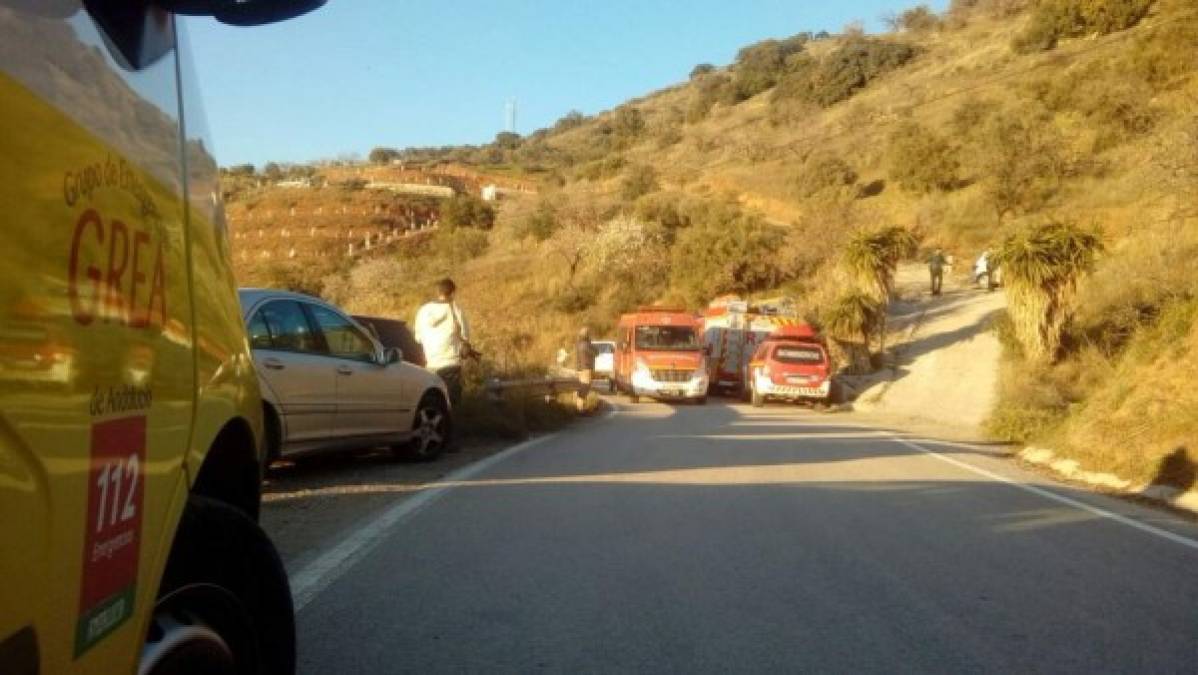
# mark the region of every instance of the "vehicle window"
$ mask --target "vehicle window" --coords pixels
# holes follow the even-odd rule
[[[779,346],[774,353],[774,358],[779,362],[791,364],[819,364],[824,362],[823,352],[820,348],[813,346]]]
[[[375,360],[375,347],[373,342],[359,329],[348,320],[338,314],[320,306],[310,305],[309,307],[320,329],[324,336],[330,352],[333,356],[358,360],[371,361]]]
[[[299,352],[318,353],[323,352],[307,318],[298,302],[292,301],[274,301],[263,307],[258,314],[265,323],[270,336],[270,346],[274,349]]]
[[[249,323],[247,328],[249,334],[251,349],[268,349],[272,347],[272,339],[269,328],[262,312],[258,311],[254,316]]]
[[[594,344],[597,354],[610,354],[614,352],[614,345],[607,343],[596,343]]]
[[[699,346],[696,334],[693,328],[685,326],[637,326],[635,330],[635,344],[638,349],[645,350],[698,350]]]

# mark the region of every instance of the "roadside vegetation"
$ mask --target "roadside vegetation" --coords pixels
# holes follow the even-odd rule
[[[377,216],[366,180],[417,169],[464,180],[529,186],[491,206],[466,197],[434,202],[442,225],[374,253],[337,262],[252,264],[243,274],[318,292],[355,310],[410,317],[438,275],[454,275],[493,372],[543,368],[582,325],[605,335],[620,313],[649,302],[697,307],[722,294],[794,296],[806,317],[834,335],[843,362],[864,371],[885,361],[885,310],[895,263],[942,248],[964,265],[989,248],[1005,263],[1011,311],[997,326],[1006,348],[1001,402],[989,426],[996,438],[1056,446],[1095,469],[1116,470],[1133,479],[1182,481],[1186,472],[1160,466],[1181,451],[1182,466],[1198,457],[1198,406],[1193,392],[1198,342],[1193,320],[1198,294],[1198,124],[1198,17],[1184,0],[953,0],[941,15],[921,5],[887,19],[893,32],[867,36],[855,25],[832,33],[811,28],[744,47],[730,65],[698,63],[679,83],[591,116],[575,111],[528,135],[501,134],[485,145],[372,150],[369,161],[314,169],[308,176],[326,187],[282,193],[252,167],[228,168],[234,232],[250,232],[279,199],[337,199],[372,210],[347,221],[356,229]],[[277,167],[279,176],[299,175],[310,169]]]

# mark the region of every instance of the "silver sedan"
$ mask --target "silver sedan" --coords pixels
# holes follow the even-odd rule
[[[262,393],[270,459],[320,451],[389,446],[399,455],[422,460],[434,459],[447,447],[452,429],[449,403],[444,383],[435,374],[403,361],[398,348],[385,349],[368,331],[336,307],[311,296],[279,290],[240,289],[239,296]]]

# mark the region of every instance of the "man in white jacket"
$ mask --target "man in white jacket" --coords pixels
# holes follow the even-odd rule
[[[438,299],[421,305],[413,322],[416,341],[422,345],[426,361],[426,368],[436,373],[445,382],[452,404],[456,405],[460,400],[462,391],[462,380],[461,371],[463,358],[470,353],[468,324],[460,309],[453,301],[456,287],[451,279],[445,278],[436,284]]]

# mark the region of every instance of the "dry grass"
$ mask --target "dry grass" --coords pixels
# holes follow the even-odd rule
[[[953,15],[942,30],[909,37],[921,46],[919,57],[831,108],[771,106],[770,91],[736,105],[716,104],[698,123],[685,121],[698,89],[693,83],[669,88],[630,102],[645,122],[640,136],[614,138],[615,111],[603,113],[567,131],[547,135],[536,142],[549,150],[546,170],[515,166],[488,168],[494,178],[523,182],[553,173],[576,178],[561,189],[547,179],[540,187],[554,199],[589,199],[607,209],[634,211],[619,202],[620,169],[606,166],[652,166],[663,190],[719,202],[730,199],[788,234],[769,262],[791,271],[783,286],[813,316],[836,300],[848,281],[834,261],[855,231],[894,225],[913,227],[924,242],[967,260],[1020,225],[1054,218],[1104,231],[1109,250],[1079,289],[1075,324],[1066,332],[1067,359],[1055,366],[1030,370],[1012,354],[1004,375],[1005,398],[992,426],[1003,437],[1057,442],[1095,465],[1144,477],[1180,442],[1193,454],[1198,417],[1181,385],[1193,379],[1195,333],[1164,330],[1165,318],[1198,295],[1198,224],[1177,214],[1197,202],[1198,153],[1186,150],[1198,136],[1193,111],[1198,92],[1193,42],[1198,26],[1176,21],[1193,3],[1165,0],[1141,26],[1094,40],[1064,40],[1054,51],[1020,56],[1009,46],[1026,21],[1019,0],[993,0],[976,11]],[[401,252],[349,271],[346,264],[323,274],[341,279],[335,294],[350,308],[410,318],[436,276],[451,273],[492,369],[512,371],[547,363],[582,324],[602,333],[630,301],[677,297],[676,288],[605,276],[586,266],[574,276],[553,242],[526,238],[520,225],[537,206],[535,198],[504,202],[486,251],[473,259],[448,262],[432,243],[410,245]],[[987,101],[1000,115],[1022,110],[1062,143],[1051,188],[1017,213],[999,213],[979,141],[958,112],[966,102]],[[923,195],[900,191],[888,165],[888,141],[898,127],[913,120],[945,137],[960,159],[962,181],[950,190]],[[812,153],[844,161],[857,175],[858,194],[801,196],[794,180]],[[256,208],[282,209],[291,193],[262,195]],[[811,45],[816,58],[837,48],[836,39]],[[243,212],[233,203],[234,232],[246,232]],[[1133,439],[1125,452],[1102,440],[1125,437]],[[365,195],[354,194],[351,203],[373,210]],[[589,297],[563,302],[570,292]],[[1145,419],[1162,419],[1141,432]]]

